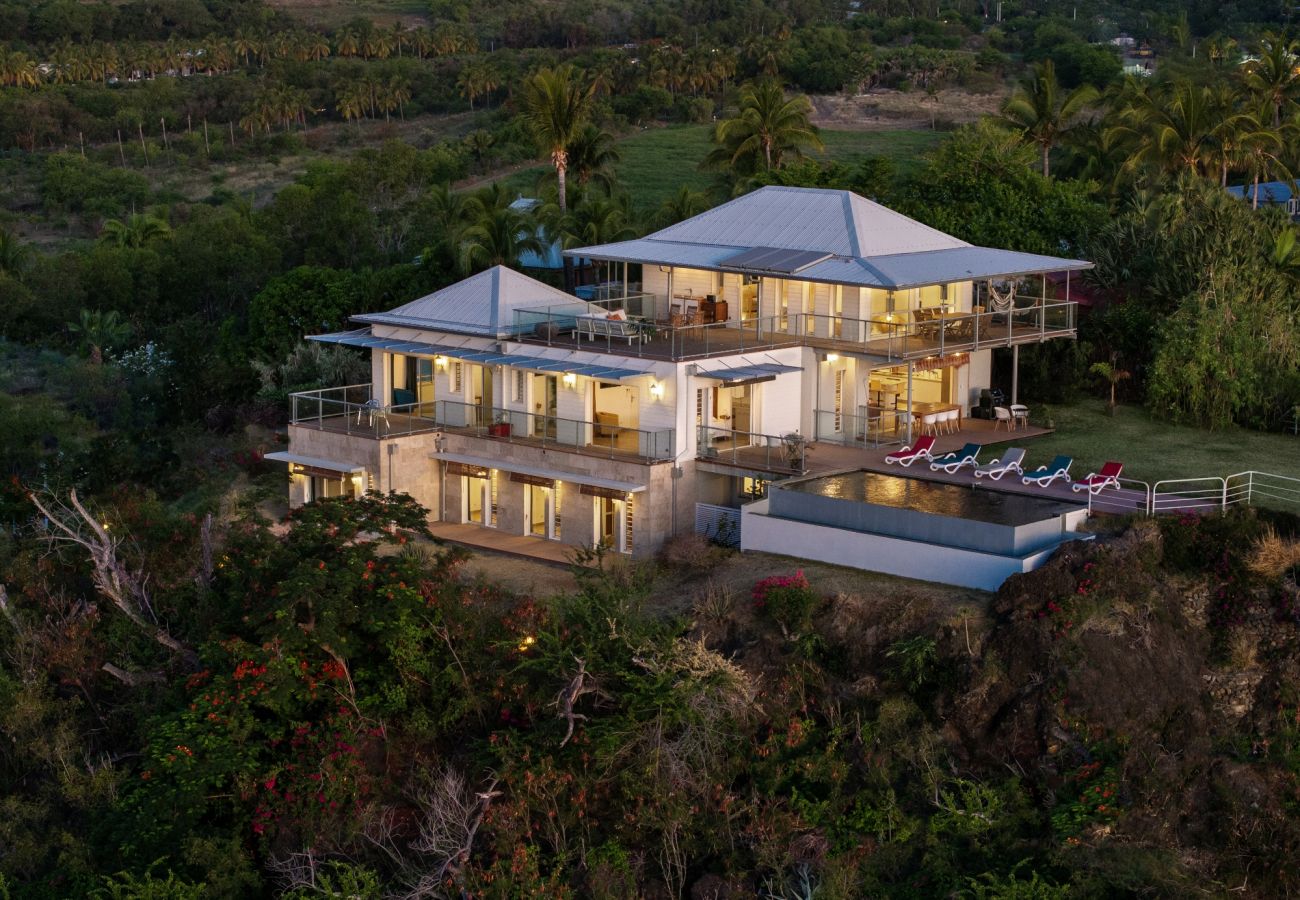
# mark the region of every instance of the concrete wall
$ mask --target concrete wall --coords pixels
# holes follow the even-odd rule
[[[1012,574],[1031,571],[1046,562],[1056,550],[1055,546],[1021,557],[1003,556],[924,543],[771,517],[768,513],[769,500],[762,500],[742,507],[741,550],[759,551],[825,562],[921,580],[994,591]]]
[[[433,449],[435,434],[427,433],[377,440],[361,436],[341,434],[291,424],[289,428],[289,453],[365,467],[367,488],[385,493],[391,490],[408,493],[418,502],[436,514],[441,502],[438,483],[429,455]],[[290,486],[290,506],[295,507],[306,501],[304,479],[294,476]]]

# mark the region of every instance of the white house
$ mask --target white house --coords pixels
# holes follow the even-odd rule
[[[651,556],[670,535],[694,530],[697,503],[730,506],[763,493],[765,483],[803,471],[805,440],[866,448],[902,441],[937,418],[962,419],[989,382],[993,349],[1075,336],[1075,303],[1048,295],[1047,274],[1089,268],[1086,262],[972,246],[849,192],[769,186],[641,239],[573,250],[574,256],[613,263],[622,277],[622,297],[590,304],[500,266],[390,311],[354,317],[360,328],[313,339],[370,349],[372,382],[294,395],[289,452],[271,455],[290,464],[294,505],[322,495],[371,489],[407,491],[431,510],[432,518],[582,546],[602,542],[620,552]]]

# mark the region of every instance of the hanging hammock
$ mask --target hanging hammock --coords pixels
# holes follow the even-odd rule
[[[1015,280],[1002,281],[1000,285],[989,279],[988,284],[989,312],[1008,312],[1013,308],[1016,295],[1017,284]]]

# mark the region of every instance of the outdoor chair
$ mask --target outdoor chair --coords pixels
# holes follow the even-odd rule
[[[1023,474],[1022,464],[1025,454],[1025,449],[1014,447],[1008,449],[998,458],[985,465],[977,467],[974,472],[976,478],[987,476],[994,480],[998,480],[1009,471],[1018,474]]]
[[[1004,426],[1008,432],[1012,430],[1014,421],[1011,411],[1004,407],[994,407],[995,422],[993,430],[996,431],[1000,426]]]
[[[958,429],[957,424],[959,417],[959,411],[955,409],[941,413],[941,424],[948,434],[955,434]]]
[[[1022,480],[1024,485],[1035,484],[1040,487],[1050,486],[1056,479],[1060,478],[1069,481],[1069,469],[1073,462],[1072,458],[1062,455],[1058,455],[1047,465],[1033,471],[1024,473]]]
[[[921,430],[924,435],[937,435],[939,418],[939,414],[926,414],[921,416]]]
[[[918,437],[913,445],[904,447],[899,451],[890,454],[885,457],[886,464],[897,463],[902,466],[907,467],[919,459],[931,460],[930,452],[934,445],[936,439],[931,435],[923,435]]]
[[[1076,493],[1086,490],[1091,494],[1096,495],[1109,486],[1119,489],[1119,478],[1123,470],[1123,464],[1116,461],[1107,461],[1098,473],[1090,473],[1084,478],[1072,484],[1071,489]]]
[[[982,445],[974,443],[966,443],[960,450],[954,451],[932,458],[930,464],[931,471],[937,471],[942,470],[950,474],[954,474],[965,466],[976,466],[978,461],[977,457]]]
[[[389,425],[388,416],[388,410],[378,398],[372,398],[359,406],[357,410],[357,424],[359,425],[364,414],[367,418],[367,424],[373,426],[376,419],[381,419],[386,429]]]
[[[1028,420],[1029,410],[1027,406],[1020,404],[1012,404],[1009,409],[1013,419],[1013,424],[1016,429],[1028,427]]]

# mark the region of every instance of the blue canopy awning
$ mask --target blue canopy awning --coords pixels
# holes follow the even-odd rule
[[[802,371],[801,367],[776,363],[762,363],[757,364],[698,372],[696,376],[718,380],[728,383],[763,378],[771,378],[781,374]]]

